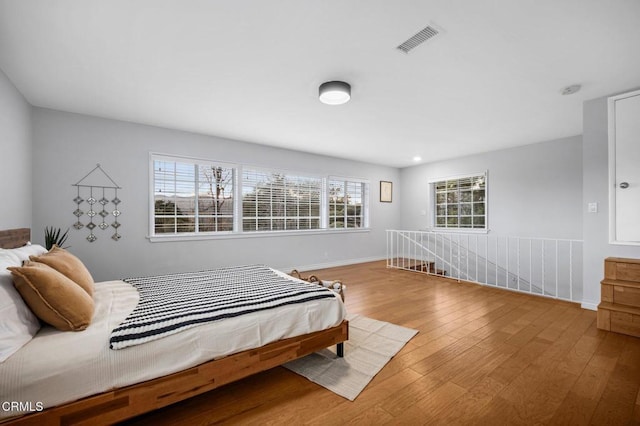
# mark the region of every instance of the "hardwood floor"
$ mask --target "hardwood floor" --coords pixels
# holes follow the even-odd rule
[[[420,331],[373,380],[353,403],[281,367],[248,378],[183,402],[129,421],[130,425],[281,424],[516,424],[557,424],[570,425],[603,424],[640,424],[640,339],[596,329],[596,312],[581,309],[578,305],[410,272],[386,269],[383,261],[309,272],[322,278],[342,279],[346,286],[347,311],[413,328]]]

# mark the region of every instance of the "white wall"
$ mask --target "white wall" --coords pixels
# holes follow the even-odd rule
[[[640,246],[609,245],[608,226],[609,215],[608,206],[608,122],[607,97],[588,101],[583,104],[583,197],[585,204],[591,202],[598,202],[599,213],[586,213],[586,206],[583,211],[584,259],[583,266],[584,288],[584,306],[594,309],[600,301],[600,281],[604,276],[604,259],[608,257],[621,257],[640,258]],[[627,92],[634,90],[630,88]]]
[[[505,236],[537,237],[575,239],[582,239],[582,145],[580,136],[546,142],[405,168],[401,170],[401,228],[411,230],[423,229],[430,226],[430,204],[428,198],[428,183],[430,179],[488,171],[488,220],[490,232]]]
[[[0,229],[7,229],[23,227],[30,227],[32,222],[32,167],[31,154],[32,150],[31,127],[31,107],[3,72],[0,69],[0,192],[2,199],[0,206]]]
[[[70,227],[74,222],[75,190],[72,184],[78,181],[98,163],[123,189],[119,192],[121,216],[121,239],[118,243],[110,239],[111,231],[94,230],[99,240],[93,243],[86,242],[87,230],[71,229],[70,250],[84,261],[98,280],[102,280],[149,274],[184,271],[250,263],[262,263],[285,269],[293,266],[328,265],[385,257],[385,229],[398,228],[401,198],[395,196],[392,204],[378,202],[379,180],[399,181],[398,169],[274,148],[220,138],[39,108],[33,108],[34,154],[34,172],[33,215],[34,241],[42,240],[42,230],[45,226]],[[342,175],[369,179],[371,184],[371,232],[361,233],[222,239],[199,241],[150,243],[147,238],[149,215],[149,151],[187,156],[317,173]]]

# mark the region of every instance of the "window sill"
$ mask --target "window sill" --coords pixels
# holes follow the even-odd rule
[[[368,228],[357,228],[355,229],[330,229],[299,231],[272,231],[235,233],[213,234],[207,234],[157,235],[147,236],[148,240],[153,243],[158,242],[191,241],[230,239],[255,238],[294,236],[322,235],[331,234],[369,233],[372,229]]]

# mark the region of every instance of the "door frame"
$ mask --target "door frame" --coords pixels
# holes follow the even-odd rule
[[[616,127],[615,102],[619,100],[640,95],[640,89],[630,92],[609,97],[608,100],[608,167],[609,177],[608,181],[609,189],[609,242],[610,244],[639,246],[640,242],[632,241],[621,241],[617,240],[616,225],[616,138]]]

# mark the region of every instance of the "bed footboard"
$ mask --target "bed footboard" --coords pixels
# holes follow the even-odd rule
[[[41,412],[0,421],[0,425],[95,425],[112,424],[195,396],[256,373],[278,366],[295,359],[334,345],[338,345],[338,355],[343,354],[342,343],[348,339],[348,322],[344,321],[339,325],[329,329],[278,341],[258,348],[245,351],[216,360],[210,361],[186,370],[138,384],[92,396],[70,403],[47,409]]]

